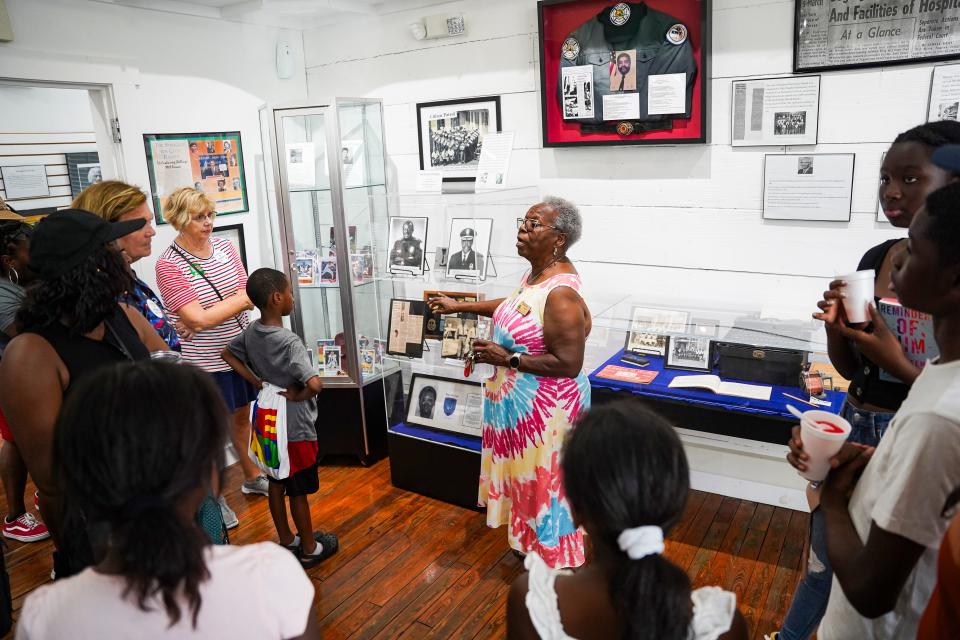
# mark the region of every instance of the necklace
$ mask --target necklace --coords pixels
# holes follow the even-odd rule
[[[563,259],[562,257],[558,257],[549,263],[534,275],[530,276],[528,279],[528,284],[532,284],[536,280],[548,269]]]

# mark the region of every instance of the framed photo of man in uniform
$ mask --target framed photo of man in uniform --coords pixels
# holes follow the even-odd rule
[[[468,278],[485,279],[486,275],[489,256],[488,252],[490,245],[492,231],[493,219],[461,218],[453,218],[451,222],[446,273],[447,278]]]
[[[480,437],[481,433],[482,403],[483,398],[481,385],[475,382],[445,378],[421,373],[413,373],[408,391],[406,419],[406,424]]]
[[[538,1],[542,127],[544,147],[657,144],[701,144],[707,141],[709,118],[711,0],[655,0],[624,2],[613,0],[542,0]]]
[[[424,103],[417,104],[420,170],[442,170],[444,181],[475,181],[483,139],[487,133],[502,131],[499,96],[484,97]]]
[[[389,252],[387,268],[389,273],[403,273],[418,276],[423,274],[428,225],[428,217],[408,217],[398,216],[390,218],[388,241]]]

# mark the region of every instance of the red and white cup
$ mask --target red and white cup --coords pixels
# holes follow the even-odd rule
[[[874,305],[875,285],[875,271],[871,269],[859,271],[839,277],[847,283],[842,289],[844,310],[848,320],[852,323],[862,323],[870,320],[868,307]]]
[[[803,412],[801,420],[801,438],[804,452],[810,457],[805,463],[807,470],[798,474],[805,479],[816,482],[824,481],[830,470],[830,459],[840,451],[843,444],[848,438],[851,432],[851,425],[847,420],[835,414],[817,409]]]

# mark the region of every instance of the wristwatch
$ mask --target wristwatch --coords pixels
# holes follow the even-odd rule
[[[509,359],[509,367],[515,371],[518,371],[520,366],[520,353],[513,353]]]

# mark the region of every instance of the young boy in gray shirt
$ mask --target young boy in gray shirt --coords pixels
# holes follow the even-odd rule
[[[249,275],[246,287],[247,295],[261,313],[260,319],[231,341],[221,355],[230,366],[255,387],[262,388],[264,381],[285,389],[281,394],[287,399],[287,444],[290,467],[289,476],[282,480],[269,479],[269,507],[281,544],[299,556],[302,566],[309,569],[338,551],[338,539],[333,533],[313,532],[308,496],[319,491],[316,424],[317,414],[316,396],[322,390],[322,382],[301,339],[283,326],[283,318],[292,312],[294,304],[291,284],[284,274],[274,269],[262,268]],[[297,536],[290,530],[284,498],[285,494],[289,499],[291,515],[298,531]]]

